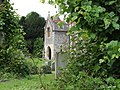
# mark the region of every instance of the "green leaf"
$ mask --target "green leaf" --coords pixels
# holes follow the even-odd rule
[[[79,7],[75,7],[75,11],[79,10]]]
[[[99,62],[100,64],[106,61],[104,59],[100,59]]]
[[[70,19],[73,21],[75,21],[78,17],[79,16],[74,16]]]
[[[117,16],[112,19],[114,22],[117,22],[119,19]]]
[[[118,41],[111,41],[111,42],[106,44],[106,49],[109,49],[114,47],[118,45]]]
[[[116,0],[112,0],[114,1],[109,1],[104,4],[109,5],[111,5],[115,3],[116,2],[118,1]]]
[[[113,60],[116,56],[116,54],[113,54],[112,57]]]
[[[86,5],[84,6],[81,7],[81,8],[86,11],[89,12],[90,12],[92,8],[90,7],[92,6]]]
[[[112,51],[108,51],[107,54],[111,56],[113,53]]]
[[[82,34],[82,36],[80,36],[84,39],[82,40],[87,40],[88,39],[88,35],[86,34]]]
[[[58,21],[58,25],[60,26],[61,29],[63,25],[63,22],[61,21],[59,23]]]
[[[119,55],[114,56],[118,59],[119,57]]]
[[[109,15],[111,17],[115,16],[115,13],[114,12],[110,12]]]
[[[112,77],[110,77],[106,79],[106,82],[109,84],[115,82],[115,79]]]
[[[103,7],[99,6],[98,9],[99,12],[103,12],[107,10]]]
[[[106,29],[110,26],[111,22],[111,20],[106,18],[104,18],[105,29]]]
[[[80,18],[78,18],[77,23],[80,23]]]
[[[90,37],[93,39],[95,39],[96,36],[93,32],[91,35],[90,33]]]
[[[97,71],[101,68],[100,67],[99,65],[95,65],[94,67],[94,71],[98,72]]]
[[[120,48],[118,50],[120,53]]]
[[[112,26],[116,29],[119,29],[120,27],[120,25],[115,22],[112,22]]]

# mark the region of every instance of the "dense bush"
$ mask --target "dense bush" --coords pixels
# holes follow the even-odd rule
[[[30,75],[30,70],[27,63],[25,63],[21,62],[23,63],[12,64],[10,68],[10,70],[8,70],[8,72],[11,71],[10,73],[14,73],[17,77],[27,77],[25,76]]]
[[[30,71],[30,72],[32,75],[37,74],[51,74],[52,73],[51,68],[50,66],[46,65],[39,67],[34,65],[29,67]]]
[[[52,85],[54,85],[53,88],[55,88],[57,90],[119,90],[120,88],[120,79],[114,79],[113,77],[105,78],[104,79],[104,80],[100,78],[94,78],[90,76],[86,75],[88,74],[84,72],[78,72],[80,73],[76,76],[72,74],[69,74],[69,72],[65,71],[67,72],[63,75],[65,76],[58,77],[60,78],[55,82],[58,82]],[[68,73],[69,75],[68,77]]]
[[[43,45],[44,47],[43,43],[44,45],[43,38],[39,38],[41,37],[37,38],[36,39],[34,42],[33,50],[34,49],[33,51],[33,55],[37,57],[41,58],[43,53]]]
[[[60,9],[60,14],[64,14],[66,16],[65,20],[73,26],[69,29],[68,33],[71,37],[71,41],[72,43],[70,47],[70,52],[69,50],[70,57],[68,61],[67,59],[67,66],[60,79],[58,79],[58,85],[59,89],[63,90],[67,89],[68,90],[79,90],[81,87],[81,90],[94,90],[98,89],[103,90],[111,90],[111,89],[115,90],[119,90],[120,82],[119,83],[120,73],[120,69],[119,71],[120,65],[119,61],[120,59],[120,4],[119,0],[69,0],[55,0],[55,2],[58,5]],[[54,2],[53,0],[49,0],[51,4],[53,2]],[[113,78],[117,78],[116,80]],[[86,73],[86,75],[83,74]],[[41,0],[44,1],[46,0]]]
[[[15,78],[15,76],[10,73],[7,73],[2,71],[1,73],[0,71],[0,82],[4,82],[12,78]]]
[[[118,63],[120,58],[120,35],[119,37],[120,31],[119,32],[120,26],[120,19],[119,21],[120,15],[120,11],[119,9],[120,5],[119,0],[113,0],[115,1],[107,0],[98,1],[94,0],[74,0],[72,3],[71,0],[65,0],[59,1],[61,0],[56,0],[55,2],[60,8],[60,13],[62,14],[66,14],[66,18],[65,20],[69,23],[73,23],[74,21],[74,24],[67,33],[71,36],[71,42],[73,43],[70,48],[70,58],[68,68],[70,68],[71,72],[75,74],[75,75],[79,74],[79,71],[84,71],[88,73],[89,75],[101,77],[116,76],[119,78],[120,73],[119,72],[118,68],[120,68],[120,63]]]
[[[43,62],[45,61],[38,61],[42,59],[38,59],[32,58],[32,60],[33,61],[28,61],[31,60],[31,59],[29,59],[27,60],[27,64],[29,68],[30,72],[30,74],[34,75],[35,74],[42,74],[40,75],[45,74],[51,74],[52,73],[51,68],[51,66],[46,64],[46,63]],[[50,62],[49,61],[49,63],[50,63]]]
[[[86,72],[90,75],[97,77],[98,76],[102,77],[115,76],[115,75],[119,77],[120,74],[119,71],[118,72],[114,71],[115,69],[120,68],[119,59],[120,54],[119,50],[120,46],[120,37],[118,36],[120,32],[119,31],[120,24],[119,21],[119,14],[120,12],[118,10],[120,5],[117,0],[113,2],[109,0],[105,1],[97,1],[91,0],[93,1],[87,0],[78,1],[76,0],[76,3],[72,3],[72,7],[71,5],[72,11],[70,8],[70,14],[67,19],[68,21],[72,21],[69,19],[71,18],[73,22],[76,22],[76,25],[72,27],[69,31],[70,35],[73,35],[72,39],[70,40],[75,43],[73,44],[75,45],[71,46],[71,50],[70,53],[72,53],[71,56],[72,61],[70,61],[72,65],[69,67],[71,67],[74,74],[77,75],[81,70]],[[68,0],[67,4],[71,3]],[[73,10],[73,8],[77,8],[74,11]],[[76,5],[78,6],[73,6]],[[110,9],[108,8],[111,7]]]
[[[38,67],[33,65],[33,66],[28,67],[30,68],[30,73],[34,75],[35,74],[39,74],[39,73],[38,69],[39,71]]]
[[[4,2],[0,3],[0,35],[2,34],[0,41],[1,42],[0,45],[0,70],[3,71],[10,73],[13,73],[19,76],[26,76],[24,75],[29,73],[27,72],[26,72],[28,68],[25,62],[25,58],[24,53],[26,49],[25,50],[24,39],[23,35],[24,33],[18,23],[19,19],[19,18],[13,9],[13,8],[9,2],[9,0],[4,0]]]
[[[49,65],[43,65],[45,66],[41,66],[40,71],[41,74],[51,74],[52,73],[51,68]]]

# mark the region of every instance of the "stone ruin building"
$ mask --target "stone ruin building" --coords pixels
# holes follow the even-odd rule
[[[57,16],[56,16],[52,18],[51,17],[49,13],[48,16],[45,27],[44,36],[44,55],[45,59],[50,60],[54,60],[56,55],[56,53],[63,51],[69,48],[69,44],[70,42],[69,38],[70,38],[67,34],[68,28],[69,30],[69,26],[68,24],[64,22],[63,26],[61,28],[58,24],[58,22],[59,22],[61,21],[59,17]]]

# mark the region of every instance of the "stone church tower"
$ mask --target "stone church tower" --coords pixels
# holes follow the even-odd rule
[[[50,14],[49,14],[46,22],[44,34],[44,55],[45,59],[51,60],[55,59],[55,56],[57,52],[64,51],[64,50],[69,48],[69,36],[67,35],[68,27],[69,27],[67,23],[66,25],[65,21],[64,24],[61,28],[57,23],[61,21],[59,17],[57,16],[56,16],[53,18],[50,17]]]

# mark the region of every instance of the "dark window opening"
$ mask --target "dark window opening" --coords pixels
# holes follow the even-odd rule
[[[47,34],[49,38],[50,36],[50,27],[47,28]]]
[[[51,59],[51,49],[48,45],[48,57],[50,61]]]

